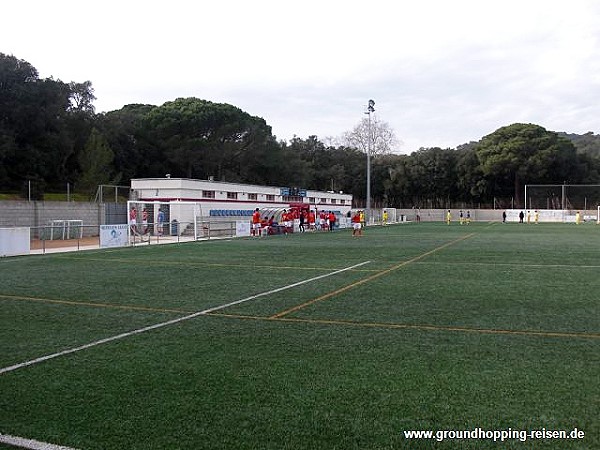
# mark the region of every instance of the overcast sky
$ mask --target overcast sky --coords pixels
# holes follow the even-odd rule
[[[235,105],[250,114],[264,118],[279,139],[316,135],[324,142],[354,128],[363,117],[368,99],[375,100],[377,120],[388,122],[402,144],[397,151],[408,154],[422,147],[452,147],[477,139],[514,122],[536,123],[550,130],[578,133],[600,132],[600,0],[372,0],[305,0],[298,2],[282,0],[222,0],[198,1],[78,0],[10,0],[1,5],[0,52],[26,60],[39,70],[40,77],[82,82],[90,79],[95,90],[97,112],[116,110],[131,102],[159,105],[180,97],[193,97]]]

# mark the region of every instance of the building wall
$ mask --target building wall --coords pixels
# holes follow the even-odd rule
[[[302,196],[297,196],[298,200],[294,201],[283,195],[286,188],[211,181],[176,178],[150,178],[131,180],[131,187],[136,200],[147,201],[159,201],[163,202],[175,200],[200,202],[202,209],[202,215],[208,217],[211,210],[252,210],[257,207],[262,209],[267,208],[286,208],[292,203],[300,202],[322,210],[335,210],[345,214],[351,209],[353,197],[348,194],[307,190],[302,190]],[[205,196],[207,192],[211,192],[211,196]]]

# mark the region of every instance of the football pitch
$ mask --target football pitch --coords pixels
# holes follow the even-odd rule
[[[103,250],[0,259],[0,443],[2,449],[30,440],[79,450],[190,449],[419,449],[442,448],[483,449],[600,449],[600,225],[474,223],[470,224],[413,223],[383,227],[368,227],[363,237],[352,237],[349,230]],[[411,435],[416,430],[433,434]]]

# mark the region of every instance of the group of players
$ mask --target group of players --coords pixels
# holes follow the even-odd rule
[[[275,216],[265,217],[261,217],[260,209],[256,208],[252,214],[251,225],[251,236],[258,237],[267,235],[283,233],[287,234],[293,231],[294,220],[298,220],[300,234],[307,230],[312,232],[319,231],[332,231],[336,228],[337,219],[336,215],[331,211],[320,211],[304,209],[297,209],[283,210],[279,222],[275,222]],[[364,226],[365,216],[363,211],[355,211],[351,216],[352,232],[352,236],[362,236],[362,230]],[[387,211],[384,220],[384,225],[387,224]]]
[[[460,225],[466,224],[470,224],[471,222],[471,215],[470,211],[467,211],[465,215],[462,210],[460,210],[459,215],[459,221]],[[446,222],[449,226],[452,221],[452,215],[450,210],[448,210],[446,214]]]
[[[276,220],[275,216],[266,217],[262,217],[259,208],[256,208],[252,215],[251,224],[251,235],[256,237],[281,233],[287,234],[293,231],[294,220],[299,220],[299,231],[302,233],[306,231],[334,231],[337,220],[336,214],[331,211],[320,211],[300,209],[296,208],[282,211],[280,220]]]
[[[148,212],[147,208],[142,208],[142,214],[141,229],[138,225],[137,220],[138,216],[137,209],[132,206],[129,212],[129,222],[130,230],[132,235],[144,235],[148,234],[150,230],[149,226],[148,217]],[[157,214],[157,234],[162,236],[165,219],[165,214],[160,207]]]

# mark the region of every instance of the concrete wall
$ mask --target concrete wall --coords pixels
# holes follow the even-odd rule
[[[464,218],[469,210],[472,221],[502,221],[502,214],[503,210],[483,209],[462,209]],[[421,209],[419,210],[421,221],[445,221],[446,217],[447,209]],[[398,209],[396,214],[402,214],[410,221],[415,221],[416,210],[412,209]],[[461,209],[451,209],[452,220],[458,221]]]
[[[84,227],[84,236],[98,235],[98,226],[105,223],[105,204],[81,202],[52,202],[36,201],[32,202],[24,201],[0,201],[0,227],[30,227],[32,228],[46,226],[53,220],[82,220]]]
[[[518,222],[518,213],[522,210],[482,209],[462,209],[464,218],[469,210],[472,221],[502,221],[502,215],[503,211],[507,211],[507,222]],[[446,217],[447,209],[422,209],[418,210],[422,221],[445,221]],[[563,215],[558,218],[553,218],[545,217],[552,213],[556,213],[558,210],[540,210],[541,216],[540,221],[545,222],[574,222],[575,212],[565,211]],[[403,215],[409,221],[416,221],[416,210],[412,209],[397,209],[397,215]],[[580,211],[587,220],[595,219],[597,215],[597,210],[590,210],[584,211]],[[452,221],[459,221],[460,209],[451,209]],[[523,210],[526,215],[527,210]]]

